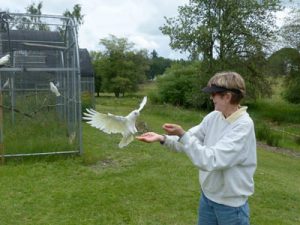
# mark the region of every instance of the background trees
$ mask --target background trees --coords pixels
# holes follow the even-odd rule
[[[280,30],[281,40],[283,45],[289,48],[284,48],[278,51],[276,55],[278,55],[278,52],[281,53],[281,61],[277,65],[283,66],[286,77],[285,76],[284,90],[283,95],[286,100],[292,103],[300,103],[300,43],[300,9],[294,8],[289,14],[286,18],[282,27]]]
[[[192,0],[186,5],[178,8],[178,17],[170,18],[166,18],[166,23],[160,28],[162,33],[170,37],[170,46],[174,49],[188,53],[191,60],[201,61],[200,72],[201,81],[198,88],[205,86],[208,79],[216,72],[222,70],[233,70],[242,74],[247,84],[247,96],[254,99],[260,96],[271,95],[270,83],[263,71],[266,62],[266,58],[270,41],[274,39],[275,31],[275,12],[281,9],[279,0],[262,1],[250,0]],[[207,105],[203,101],[201,105]]]
[[[190,59],[202,59],[206,60],[219,59],[223,59],[234,56],[244,57],[258,53],[265,47],[273,33],[273,28],[275,24],[275,18],[272,13],[280,9],[279,0],[275,0],[265,1],[261,4],[254,0],[242,0],[238,1],[234,0],[191,0],[188,5],[182,6],[178,8],[179,17],[173,18],[165,18],[167,23],[160,27],[162,33],[170,37],[170,44],[172,48],[190,53]]]
[[[171,66],[172,61],[171,59],[167,59],[163,57],[158,56],[158,54],[154,49],[150,54],[150,66],[148,71],[147,72],[147,78],[150,80],[152,80],[156,78],[156,76],[161,75],[164,73],[167,68]]]
[[[146,78],[146,72],[149,67],[149,63],[146,50],[133,50],[134,44],[130,42],[125,38],[119,38],[113,35],[110,35],[109,38],[100,39],[100,44],[106,49],[102,52],[97,55],[98,58],[94,58],[95,71],[97,75],[95,76],[101,76],[101,86],[103,91],[112,92],[118,97],[126,92],[138,90],[138,84],[144,82]]]

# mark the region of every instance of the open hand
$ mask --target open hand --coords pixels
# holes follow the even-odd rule
[[[144,142],[150,143],[155,142],[164,141],[164,136],[153,132],[148,132],[141,135],[142,136],[137,136],[136,139],[137,139]]]

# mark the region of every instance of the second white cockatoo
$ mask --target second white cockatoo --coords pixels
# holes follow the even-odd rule
[[[10,60],[10,55],[8,54],[0,58],[0,67],[2,67],[8,64]]]
[[[50,82],[50,90],[58,97],[61,95],[58,90],[58,89],[54,84],[53,82]]]
[[[122,116],[114,115],[110,113],[104,114],[96,111],[92,109],[85,109],[88,111],[84,113],[83,119],[88,120],[87,124],[89,124],[93,127],[97,128],[104,132],[108,134],[114,133],[118,133],[122,134],[123,138],[121,140],[119,144],[119,148],[122,148],[126,146],[134,140],[134,135],[137,131],[136,125],[136,121],[141,111],[147,102],[147,96],[145,96],[142,101],[138,109],[136,109],[131,112],[126,116]]]

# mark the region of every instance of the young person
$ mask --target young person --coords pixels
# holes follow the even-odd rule
[[[163,135],[152,132],[148,132],[136,138],[146,143],[159,142],[170,149],[187,154],[191,161],[199,170],[199,180],[201,188],[201,197],[199,207],[199,212],[198,225],[246,225],[250,224],[249,214],[248,197],[254,193],[254,182],[253,177],[257,166],[256,151],[256,141],[253,121],[247,112],[247,107],[240,106],[240,102],[245,95],[245,83],[242,77],[236,72],[222,72],[214,75],[209,81],[206,88],[201,89],[205,92],[210,94],[210,98],[214,104],[214,111],[210,112],[199,124],[186,131],[180,125],[167,123],[162,126],[167,135]]]

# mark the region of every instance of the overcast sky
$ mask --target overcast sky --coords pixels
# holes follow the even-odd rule
[[[43,0],[42,14],[58,15],[62,15],[66,9],[72,11],[75,4],[80,4],[82,8],[82,13],[84,16],[84,23],[79,29],[79,35],[78,39],[80,48],[86,48],[89,50],[100,50],[99,40],[108,37],[112,34],[118,37],[126,37],[131,42],[135,44],[136,49],[146,48],[150,52],[154,49],[157,51],[159,56],[175,59],[186,58],[186,55],[181,54],[177,51],[171,50],[169,46],[169,37],[162,34],[159,29],[165,22],[164,16],[169,17],[174,17],[178,15],[177,7],[188,3],[188,0]],[[35,1],[36,5],[40,1],[26,0],[1,0],[0,6],[1,10],[8,10],[11,12],[18,12],[23,13],[27,10],[24,9]],[[279,23],[283,18],[286,13],[281,13]],[[294,0],[299,6],[300,0]],[[291,0],[283,0],[288,2]]]
[[[42,14],[61,15],[67,9],[72,11],[74,4],[80,4],[82,8],[82,13],[84,16],[84,23],[79,29],[79,35],[78,39],[80,48],[86,48],[89,50],[100,50],[99,42],[100,38],[108,38],[110,33],[118,37],[126,37],[129,41],[134,43],[136,49],[146,48],[151,52],[154,48],[158,53],[158,55],[168,58],[178,59],[186,57],[178,52],[171,50],[169,46],[169,40],[168,36],[163,35],[159,29],[165,22],[164,16],[169,17],[173,17],[177,15],[177,6],[187,4],[189,0],[62,0],[43,0]],[[40,1],[24,0],[1,0],[0,6],[1,10],[7,10],[14,12],[24,13],[26,7],[35,2],[36,6]]]

